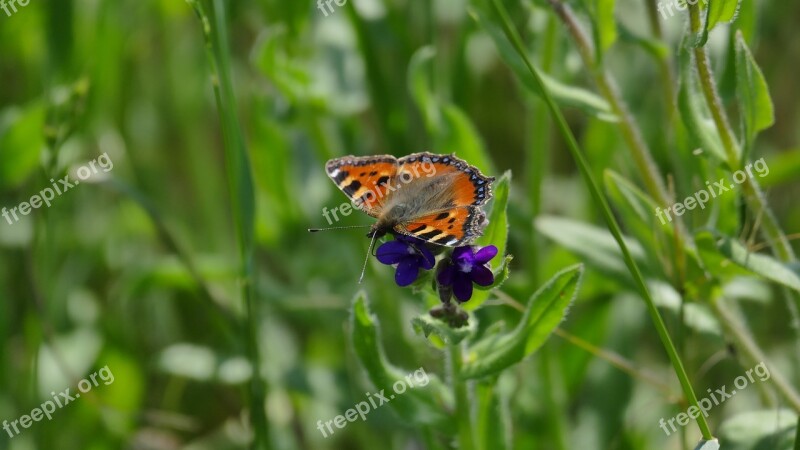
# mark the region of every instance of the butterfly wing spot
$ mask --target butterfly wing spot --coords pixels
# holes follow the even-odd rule
[[[449,217],[449,212],[441,212],[436,218],[436,220],[440,220],[445,219],[448,217]]]
[[[341,171],[337,169],[330,173],[330,177],[338,184],[342,184],[341,183],[348,178],[349,174],[347,171]]]
[[[352,180],[349,184],[343,187],[342,190],[350,197],[355,197],[355,193],[359,191],[362,187],[361,183],[357,180]]]

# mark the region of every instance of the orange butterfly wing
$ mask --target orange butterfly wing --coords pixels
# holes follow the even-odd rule
[[[491,187],[494,177],[486,177],[475,167],[452,155],[442,155],[425,152],[409,155],[399,159],[397,177],[401,181],[405,178],[425,176],[449,176],[454,177],[449,189],[452,189],[450,207],[411,219],[395,228],[397,232],[413,236],[435,244],[450,246],[467,245],[482,233],[486,217],[480,207],[491,198]]]
[[[333,182],[352,200],[356,207],[373,217],[379,217],[387,197],[391,194],[394,185],[398,167],[396,158],[390,154],[364,157],[347,156],[330,160],[326,164],[326,172]]]
[[[449,246],[467,245],[481,235],[486,217],[483,211],[478,206],[468,206],[466,207],[458,207],[416,218],[406,223],[397,226],[395,230],[403,234],[410,235],[434,244]]]

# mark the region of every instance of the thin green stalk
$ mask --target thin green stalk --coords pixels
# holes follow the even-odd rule
[[[745,358],[750,366],[766,361],[766,356],[748,333],[745,328],[726,306],[722,305],[721,299],[715,297],[711,302],[714,312],[718,316],[723,327],[734,341],[737,349]],[[800,414],[800,396],[782,374],[773,367],[770,367],[769,371],[770,375],[770,381],[777,391],[790,407]]]
[[[201,21],[206,41],[207,52],[213,83],[213,89],[222,124],[225,158],[233,216],[239,253],[240,275],[240,294],[246,310],[245,322],[242,326],[246,351],[253,371],[249,385],[250,421],[254,434],[250,449],[263,450],[269,448],[269,433],[265,408],[266,388],[261,372],[261,360],[258,342],[258,326],[259,316],[253,290],[254,213],[255,209],[254,190],[250,164],[238,118],[236,101],[233,87],[226,19],[226,10],[223,0],[211,0],[213,28],[199,0],[186,0],[192,5]]]
[[[652,0],[644,0],[648,21],[650,27],[654,37],[660,40],[663,40],[663,34],[660,22],[658,17],[657,6],[656,1]]]
[[[594,179],[589,165],[579,147],[577,141],[560,110],[542,81],[538,72],[530,62],[519,35],[512,27],[507,13],[500,0],[493,0],[492,4],[500,17],[502,26],[507,37],[511,42],[525,63],[541,93],[566,143],[569,150],[576,162],[594,200],[605,218],[608,227],[618,244],[623,255],[624,260],[646,304],[656,329],[666,350],[689,404],[699,408],[698,401],[684,368],[681,360],[672,342],[662,318],[650,293],[642,274],[623,239],[621,230],[608,204],[607,200]],[[697,416],[697,422],[704,439],[711,440],[713,436],[707,423],[703,416]]]
[[[725,112],[718,94],[707,51],[704,45],[693,49],[694,59],[702,91],[716,127],[719,132],[731,171],[741,167],[739,144]],[[746,203],[754,215],[761,218],[763,234],[778,258],[785,262],[793,262],[797,260],[789,241],[778,224],[774,215],[766,202],[764,195],[756,181],[751,177],[747,177],[742,185]],[[696,5],[689,5],[690,31],[694,34],[698,33],[702,25],[699,1]]]
[[[458,434],[457,438],[459,445],[459,450],[475,450],[474,444],[475,442],[471,417],[471,406],[467,389],[466,381],[462,380],[460,374],[463,363],[462,349],[460,344],[454,344],[449,347],[449,363],[450,375],[455,401],[455,413],[458,426]]]

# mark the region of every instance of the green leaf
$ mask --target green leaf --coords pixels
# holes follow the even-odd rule
[[[735,18],[738,10],[739,0],[714,0],[709,3],[706,21],[706,30],[710,32],[718,23],[725,22],[732,22]]]
[[[663,41],[656,39],[644,37],[638,35],[629,29],[622,23],[617,24],[621,41],[625,43],[631,43],[639,46],[656,59],[661,60],[667,59],[670,55],[670,48]]]
[[[774,111],[767,84],[762,73],[749,50],[741,32],[736,32],[736,88],[743,125],[745,140],[749,148],[757,133],[773,125],[775,120]]]
[[[771,256],[751,252],[736,240],[729,237],[721,236],[717,236],[715,242],[717,247],[722,254],[739,266],[765,278],[800,292],[800,273],[795,269],[778,261]]]
[[[376,388],[391,391],[395,382],[405,382],[405,377],[409,373],[392,366],[387,360],[380,339],[377,321],[369,312],[365,292],[359,292],[354,298],[350,323],[351,327],[351,343],[358,358]],[[418,386],[391,400],[390,404],[403,419],[418,424],[433,425],[448,433],[453,432],[455,424],[443,410],[452,410],[453,404],[452,394],[434,374],[428,374],[429,382],[426,386]]]
[[[567,85],[539,71],[545,85],[556,102],[568,106],[576,107],[601,120],[612,122],[616,122],[618,119],[607,102],[601,97],[585,89]],[[521,57],[517,53],[500,28],[494,25],[487,17],[486,13],[480,12],[475,8],[470,8],[469,12],[472,17],[489,35],[495,44],[501,57],[508,65],[523,85],[538,96],[542,95]]]
[[[583,265],[575,265],[558,273],[535,293],[529,300],[524,314],[516,328],[509,333],[500,335],[496,334],[487,336],[468,349],[467,360],[462,367],[461,376],[465,379],[479,378],[496,374],[519,362],[539,349],[566,315],[568,308],[576,296],[583,273]]]
[[[291,38],[285,26],[279,25],[271,28],[260,36],[253,53],[254,65],[259,68],[264,75],[268,77],[278,91],[285,96],[295,105],[306,105],[312,100],[311,91],[312,80],[301,60],[286,54],[287,42]]]
[[[493,193],[492,208],[488,215],[489,222],[482,236],[477,240],[477,244],[481,246],[495,245],[498,249],[498,255],[504,255],[506,249],[508,234],[508,230],[507,207],[509,198],[511,178],[511,172],[507,170],[493,186]]]
[[[793,445],[797,420],[796,412],[785,408],[776,410],[775,409],[742,412],[726,420],[719,428],[719,437],[725,444],[725,450],[790,450],[797,447]]]
[[[696,74],[693,68],[692,61],[693,57],[690,50],[682,46],[679,59],[681,76],[678,97],[678,105],[681,117],[693,140],[722,163],[727,162],[727,157],[721,139],[696,80]]]
[[[477,245],[482,246],[495,245],[498,249],[498,255],[505,256],[508,234],[508,228],[507,207],[510,188],[511,174],[509,170],[493,185],[493,195],[492,208],[488,215],[489,223],[483,234],[477,241]],[[474,293],[472,298],[462,306],[468,311],[475,310],[489,298],[490,291],[478,289]],[[491,287],[496,287],[508,277],[508,257],[504,257],[500,271],[495,273],[495,284]]]
[[[587,260],[589,264],[601,271],[632,285],[631,276],[623,259],[621,251],[615,240],[607,230],[580,222],[552,216],[542,216],[535,220],[535,226],[538,231],[569,250]],[[627,238],[626,243],[636,263],[642,264],[646,262],[644,251],[639,243]],[[646,267],[642,266],[643,271],[647,272]]]
[[[46,108],[39,102],[35,102],[22,109],[7,109],[0,117],[0,176],[0,187],[9,188],[17,187],[27,179],[33,173],[40,163],[40,157],[45,144],[44,130],[46,115]]]
[[[657,213],[658,205],[646,194],[631,182],[612,170],[608,169],[604,173],[604,183],[610,200],[623,217],[627,228],[633,232],[640,241],[647,242],[658,224],[667,229],[672,229],[672,223],[667,218],[657,219]]]

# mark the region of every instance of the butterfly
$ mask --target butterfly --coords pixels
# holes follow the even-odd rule
[[[340,190],[347,195],[356,207],[377,220],[372,226],[367,236],[374,239],[390,232],[415,237],[429,243],[450,247],[468,245],[481,235],[486,225],[486,216],[481,207],[493,196],[491,186],[495,178],[483,175],[480,170],[452,154],[446,155],[423,152],[397,158],[390,155],[381,155],[361,157],[347,156],[327,161],[325,168],[327,174]]]

